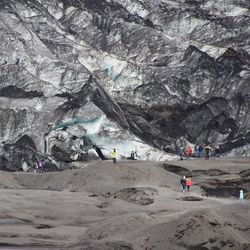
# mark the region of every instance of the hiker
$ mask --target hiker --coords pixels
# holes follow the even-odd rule
[[[205,148],[206,158],[208,161],[210,154],[211,148],[208,144]]]
[[[111,154],[111,158],[113,159],[113,163],[116,164],[117,163],[116,158],[117,160],[117,152],[115,148],[114,148]]]
[[[181,180],[180,183],[181,181],[182,193],[185,193],[186,189],[186,176],[182,176]]]
[[[220,158],[221,154],[221,149],[219,144],[218,146],[216,146],[214,151],[214,155],[216,158]]]
[[[201,144],[199,146],[199,153],[198,157],[200,158],[202,156],[203,148]]]
[[[135,159],[135,155],[134,151],[132,151],[130,157],[131,160],[134,160]]]
[[[191,145],[189,145],[186,150],[186,152],[187,156],[191,157],[192,155],[193,150],[192,149]]]
[[[137,151],[135,151],[134,156],[134,160],[137,160]]]
[[[36,163],[36,172],[40,173],[44,172],[43,165],[43,161],[42,160],[38,160]]]
[[[239,198],[240,202],[244,202],[244,194],[243,190],[240,190],[240,194]]]
[[[188,193],[190,192],[190,188],[192,185],[192,181],[190,177],[189,176],[186,180],[186,185]]]
[[[195,146],[195,157],[197,157],[198,159],[199,155],[199,145],[197,143]]]
[[[182,145],[179,150],[180,158],[180,160],[183,160],[184,152],[184,148]]]

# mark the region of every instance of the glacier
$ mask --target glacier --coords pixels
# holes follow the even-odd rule
[[[249,1],[197,0],[156,1],[118,0],[109,1],[83,0],[74,1],[62,0],[1,0],[0,5],[0,37],[1,43],[0,56],[0,166],[12,169],[20,169],[23,162],[29,166],[39,157],[44,157],[53,164],[67,166],[61,156],[66,155],[69,162],[73,151],[82,145],[81,134],[89,144],[84,148],[94,153],[93,146],[101,147],[108,158],[112,147],[116,147],[122,157],[126,157],[131,150],[138,150],[141,160],[163,160],[172,159],[178,150],[178,142],[182,137],[186,144],[207,143],[214,145],[220,144],[224,155],[249,155],[250,132],[250,26]],[[68,148],[61,144],[57,137],[68,141]],[[68,127],[67,137],[65,133],[64,125]],[[48,146],[46,137],[52,137]],[[54,125],[56,129],[50,130]]]

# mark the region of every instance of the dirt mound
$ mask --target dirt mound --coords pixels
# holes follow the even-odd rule
[[[228,210],[224,207],[212,210],[199,210],[182,215],[179,218],[168,223],[164,223],[142,230],[134,235],[130,235],[130,239],[136,247],[142,242],[137,239],[147,238],[147,242],[144,242],[144,249],[150,249],[157,244],[157,249],[187,249],[198,250],[221,249],[249,249],[250,245],[249,238],[250,240],[250,235],[249,220],[249,206],[232,205]]]
[[[178,181],[178,177],[159,168],[156,163],[148,162],[142,162],[138,161],[131,164],[131,162],[119,162],[115,165],[110,161],[106,161],[91,165],[81,169],[73,170],[69,170],[58,172],[38,174],[30,173],[13,173],[17,181],[23,188],[32,189],[61,191],[62,190],[69,190],[73,192],[86,191],[95,194],[103,194],[109,192],[113,194],[125,188],[140,186],[158,186],[167,184],[174,187]]]
[[[158,195],[158,191],[156,189],[147,187],[135,187],[133,188],[127,188],[117,192],[113,195],[113,197],[137,204],[142,205],[148,205],[153,203],[154,201],[155,200],[151,197],[157,195]]]

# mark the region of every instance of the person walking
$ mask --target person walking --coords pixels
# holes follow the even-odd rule
[[[111,153],[111,157],[113,161],[114,164],[118,163],[117,162],[117,152],[115,148],[114,148],[112,152]]]
[[[180,181],[182,189],[182,193],[185,193],[186,189],[186,176],[182,176],[181,180]]]
[[[192,181],[190,177],[189,176],[186,180],[186,185],[188,194],[190,192],[190,188],[192,185]]]

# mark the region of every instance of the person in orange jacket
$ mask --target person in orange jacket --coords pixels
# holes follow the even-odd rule
[[[186,180],[186,185],[188,193],[190,192],[190,188],[192,185],[192,181],[190,177],[189,176]]]

